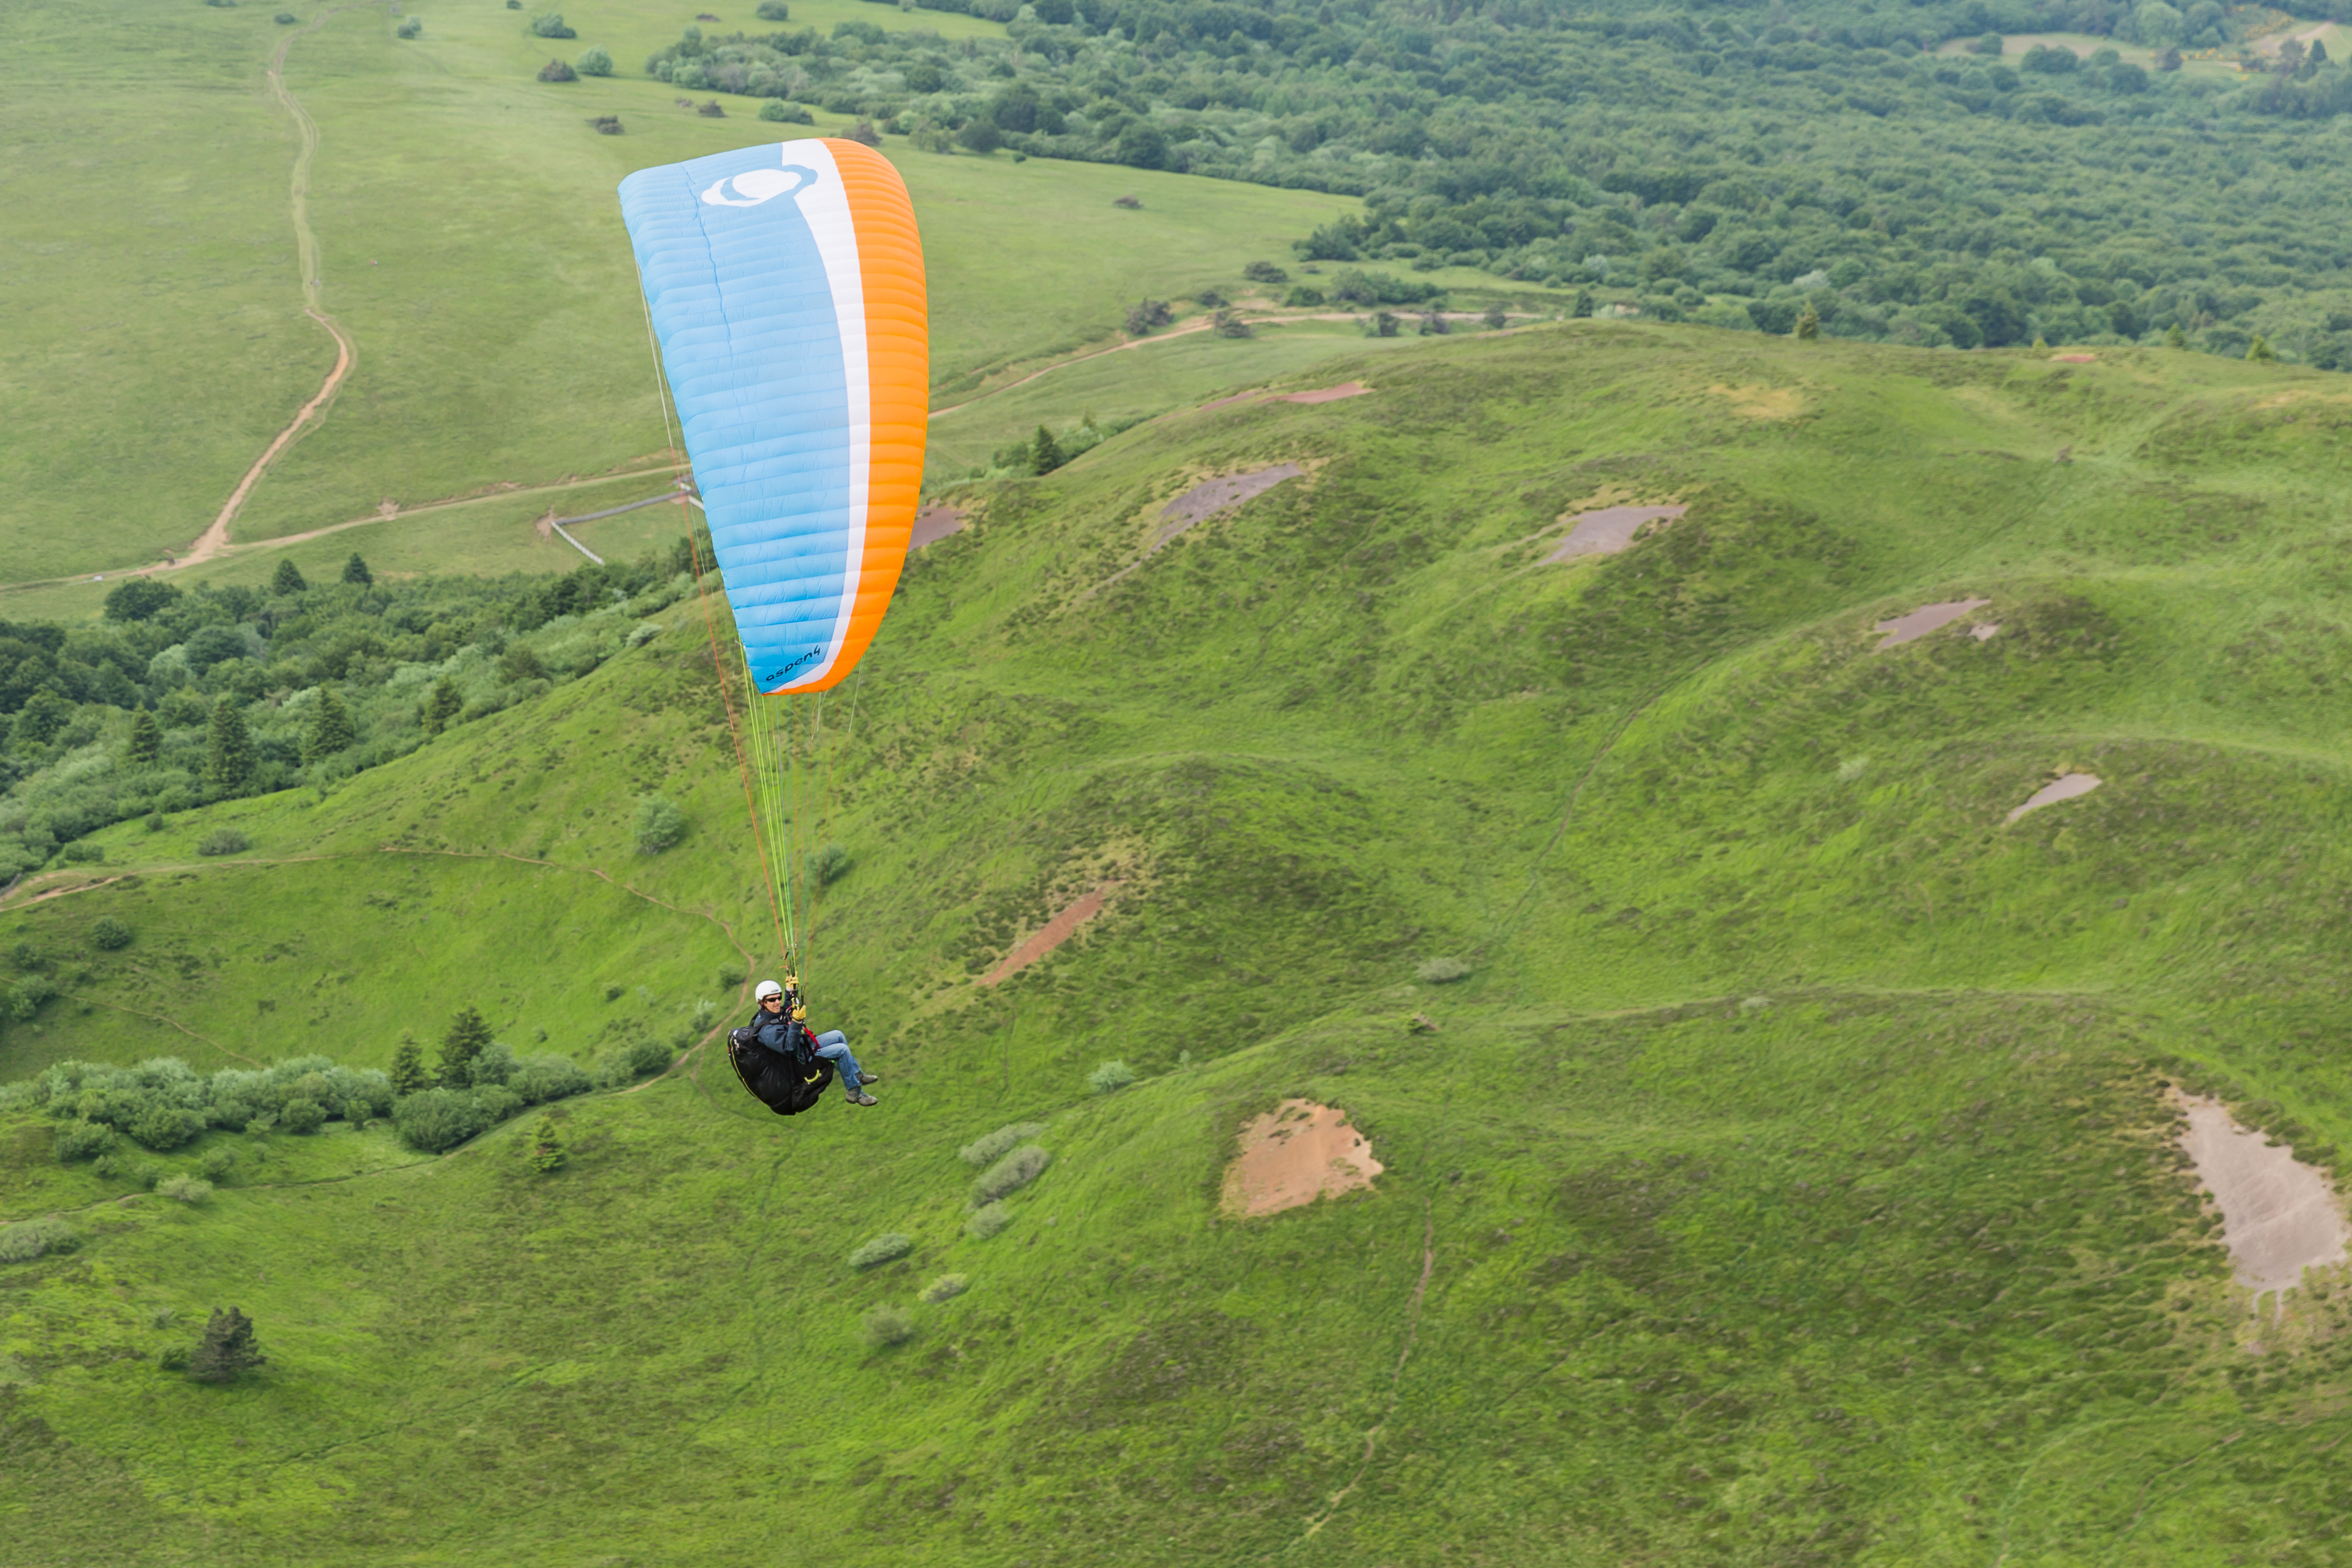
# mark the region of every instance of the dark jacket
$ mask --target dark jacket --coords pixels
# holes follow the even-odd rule
[[[751,1025],[757,1045],[771,1052],[803,1065],[812,1064],[815,1059],[814,1042],[803,1024],[782,1011],[772,1016],[761,1008]]]

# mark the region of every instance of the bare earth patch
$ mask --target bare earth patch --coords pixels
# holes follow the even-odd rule
[[[2072,363],[2082,364],[2097,363],[2097,355],[2090,353],[2058,353],[2050,356],[2053,363]]]
[[[2346,1240],[2352,1233],[2326,1173],[2294,1159],[2292,1148],[2267,1144],[2261,1134],[2237,1126],[2218,1100],[2178,1096],[2189,1121],[2181,1141],[2202,1182],[2221,1208],[2225,1240],[2234,1262],[2237,1280],[2260,1295],[2299,1286],[2305,1268],[2328,1267],[2347,1262]]]
[[[1985,623],[1969,627],[1969,634],[1974,639],[1980,642],[1989,640],[2000,630],[2000,623]]]
[[[942,505],[934,505],[919,510],[913,520],[908,547],[911,552],[960,531],[965,524],[965,513],[957,508]]]
[[[1367,1187],[1384,1169],[1361,1134],[1349,1126],[1345,1111],[1294,1098],[1272,1112],[1255,1118],[1241,1130],[1239,1152],[1228,1167],[1223,1186],[1226,1210],[1253,1217],[1309,1204],[1320,1197]]]
[[[1607,554],[1623,552],[1653,523],[1678,519],[1688,510],[1687,505],[1616,506],[1580,514],[1567,540],[1540,563],[1555,563],[1591,554]]]
[[[2049,805],[2081,796],[2099,787],[2103,781],[2095,775],[2068,772],[2039,790],[2025,802],[2013,809],[2006,816],[2005,822],[2013,823],[2026,814]]]
[[[1330,387],[1304,391],[1282,395],[1276,400],[1304,405],[1316,405],[1363,395],[1372,390],[1359,383],[1351,381]]]
[[[1784,420],[1796,417],[1803,412],[1805,405],[1801,395],[1794,388],[1757,385],[1730,385],[1718,384],[1708,386],[1707,391],[1725,399],[1737,413],[1752,419],[1768,420]]]
[[[1176,498],[1160,510],[1161,526],[1154,540],[1155,550],[1199,521],[1243,503],[1304,471],[1297,463],[1288,462],[1253,471],[1205,480]]]
[[[1928,605],[1897,618],[1878,623],[1874,629],[1885,637],[1875,651],[1881,651],[1916,640],[1991,602],[1988,599],[1972,597],[1964,600]]]
[[[1078,928],[1102,911],[1109,895],[1121,886],[1118,881],[1107,882],[1079,898],[1054,916],[978,983],[992,987],[1045,957],[1074,935]]]

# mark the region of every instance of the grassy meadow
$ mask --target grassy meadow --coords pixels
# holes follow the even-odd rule
[[[2352,1131],[2336,1052],[2352,927],[2339,705],[2343,394],[2321,373],[2127,348],[2074,363],[1583,322],[1393,343],[1263,374],[1277,391],[1360,378],[1370,396],[1180,412],[1126,432],[1047,478],[992,487],[972,527],[919,553],[839,727],[829,836],[853,858],[820,903],[811,975],[819,1019],[851,1030],[884,1103],[769,1117],[704,1047],[646,1086],[559,1104],[562,1170],[527,1165],[536,1111],[431,1161],[383,1130],[212,1134],[159,1165],[235,1152],[220,1190],[187,1205],[55,1156],[36,1109],[0,1111],[5,1218],[60,1213],[79,1247],[0,1268],[0,1406],[13,1472],[0,1526],[24,1563],[2330,1563],[2342,1554],[2348,1299],[2331,1277],[2253,1316],[2182,1167],[2168,1084],[2225,1095],[2243,1120],[2326,1162]],[[383,1061],[470,1002],[518,1048],[586,1055],[612,1037],[694,1038],[696,1002],[740,1006],[742,953],[773,951],[696,609],[590,676],[345,782],[106,830],[106,862],[34,878],[0,902],[0,947],[47,953],[64,994],[0,1036],[0,1077],[19,1081],[61,1058]],[[1293,1095],[1344,1107],[1387,1169],[1370,1190],[1257,1221],[1221,1215],[1218,1182],[1242,1121]],[[1053,1158],[992,1237],[969,1232],[966,1142],[1022,1121]],[[159,1370],[215,1305],[251,1313],[269,1365],[225,1388]],[[1148,554],[1163,506],[1202,479],[1293,461],[1305,472]],[[1691,510],[1620,555],[1542,563],[1583,510],[1675,502]],[[1115,882],[1106,911],[1052,957],[991,990],[972,981],[1080,892]],[[633,852],[630,802],[656,789],[686,805],[692,830],[665,855]],[[1879,651],[1876,622],[1962,595],[1990,603],[1927,638]],[[2010,810],[2067,769],[2101,787],[2008,823]],[[912,1250],[860,1270],[851,1249],[891,1231]],[[219,825],[248,835],[243,856],[191,853]],[[1116,1058],[1140,1081],[1103,1095],[1086,1078]],[[907,1315],[900,1343],[864,1331],[880,1308]]]
[[[359,361],[320,426],[295,443],[250,497],[232,537],[260,541],[510,484],[534,486],[605,470],[662,449],[665,437],[635,279],[613,189],[632,170],[788,134],[837,133],[852,122],[821,111],[814,131],[761,123],[740,98],[726,119],[702,119],[636,67],[696,15],[636,0],[566,13],[581,37],[560,43],[527,36],[524,15],[478,1],[422,8],[423,35],[400,40],[384,12],[331,6],[292,47],[285,80],[320,129],[308,205],[322,255],[324,304],[357,342]],[[111,0],[97,12],[19,11],[1,25],[5,121],[21,149],[0,187],[15,209],[45,215],[0,241],[13,333],[1,352],[0,582],[21,583],[139,564],[187,546],[334,363],[332,342],[302,314],[287,195],[295,133],[264,92],[263,66],[286,33],[266,7],[212,8]],[[1100,165],[918,153],[892,139],[922,225],[932,290],[934,379],[954,402],[1013,366],[1112,339],[1134,299],[1236,288],[1247,261],[1287,258],[1291,240],[1360,205],[1342,198]],[[823,0],[793,10],[793,27],[857,18],[959,37],[1003,30],[978,18]],[[556,85],[533,79],[551,51],[574,54],[594,43],[611,49],[617,75]],[[587,121],[620,115],[625,134],[600,137]]]

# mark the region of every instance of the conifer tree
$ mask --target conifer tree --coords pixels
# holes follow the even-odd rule
[[[250,736],[242,713],[232,697],[225,694],[216,700],[209,722],[205,779],[206,788],[217,798],[245,794],[254,783],[255,757]]]
[[[1820,317],[1812,301],[1808,300],[1793,328],[1792,335],[1797,341],[1811,342],[1818,338],[1820,327]]]
[[[345,584],[365,587],[373,584],[372,573],[363,559],[357,552],[353,552],[347,560],[341,571],[341,581]]]
[[[2273,362],[2276,356],[2263,334],[2256,332],[2245,352],[2244,358],[2251,362]]]
[[[568,1157],[556,1124],[551,1116],[542,1113],[534,1127],[530,1140],[522,1147],[526,1163],[539,1173],[549,1173],[560,1168]]]
[[[272,578],[271,588],[273,593],[281,595],[289,595],[307,591],[307,580],[291,559],[280,558]]]
[[[1580,289],[1576,297],[1571,312],[1572,317],[1579,319],[1590,318],[1593,315],[1595,307],[1593,297],[1589,289]]]
[[[1055,439],[1046,426],[1041,424],[1036,429],[1029,451],[1029,465],[1033,473],[1042,475],[1052,472],[1061,465],[1064,459]]]
[[[160,759],[163,739],[161,725],[152,711],[142,710],[136,712],[132,718],[125,756],[128,762],[140,765],[152,764]]]
[[[435,688],[422,714],[423,728],[427,735],[439,735],[462,710],[463,700],[453,681],[445,677]]]
[[[188,1374],[193,1380],[215,1383],[228,1383],[248,1369],[267,1363],[255,1339],[253,1322],[234,1306],[226,1311],[214,1309],[198,1345],[188,1359]]]
[[[392,1062],[388,1075],[392,1089],[395,1097],[404,1097],[431,1086],[431,1078],[425,1067],[421,1045],[404,1033]]]
[[[445,1088],[464,1089],[470,1083],[470,1068],[474,1059],[492,1042],[491,1029],[475,1006],[468,1005],[456,1016],[440,1047],[439,1083]]]
[[[321,688],[318,710],[305,739],[303,754],[306,763],[315,763],[346,750],[356,742],[357,736],[346,705],[332,688]]]
[[[2186,336],[2179,323],[2175,322],[2168,331],[2165,337],[2165,346],[2171,348],[2184,348],[2186,344]]]

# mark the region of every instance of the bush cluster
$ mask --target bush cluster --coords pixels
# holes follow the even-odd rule
[[[964,1229],[968,1237],[977,1240],[990,1239],[1011,1225],[1012,1214],[1001,1202],[991,1202],[974,1210],[968,1218]]]
[[[0,1226],[0,1265],[32,1261],[48,1253],[71,1251],[78,1244],[78,1237],[68,1224],[57,1216],[47,1216]]]
[[[1089,1074],[1087,1081],[1091,1089],[1097,1094],[1112,1093],[1135,1082],[1138,1075],[1122,1060],[1111,1060],[1100,1064]]]
[[[885,1233],[867,1241],[853,1250],[848,1258],[849,1265],[855,1268],[865,1269],[902,1258],[913,1249],[914,1243],[911,1237],[900,1233]]]
[[[975,1167],[986,1166],[1044,1130],[1043,1124],[1032,1122],[1017,1122],[1001,1127],[961,1148],[958,1154],[963,1162]]]
[[[414,750],[445,730],[530,699],[623,653],[645,617],[691,592],[690,556],[682,538],[669,553],[545,579],[420,578],[383,584],[354,555],[338,582],[308,583],[299,571],[282,572],[267,588],[196,586],[134,577],[110,589],[99,624],[0,623],[0,882],[58,858],[99,858],[100,846],[78,842],[111,823],[143,816],[156,829],[190,806],[306,784],[330,784]],[[196,847],[206,854],[240,853],[247,845],[233,827]]]
[[[1052,1159],[1048,1152],[1037,1144],[1028,1144],[1013,1149],[982,1173],[972,1184],[972,1202],[976,1207],[990,1205],[1030,1184],[1045,1172]]]
[[[394,1102],[391,1085],[383,1071],[345,1068],[322,1056],[310,1056],[260,1069],[225,1068],[203,1076],[177,1058],[155,1058],[131,1068],[77,1061],[56,1063],[34,1080],[32,1102],[61,1123],[56,1144],[60,1160],[92,1159],[107,1152],[116,1132],[152,1151],[167,1152],[193,1142],[208,1129],[253,1130],[283,1124],[299,1131],[313,1131],[330,1118],[358,1121],[388,1114]]]

